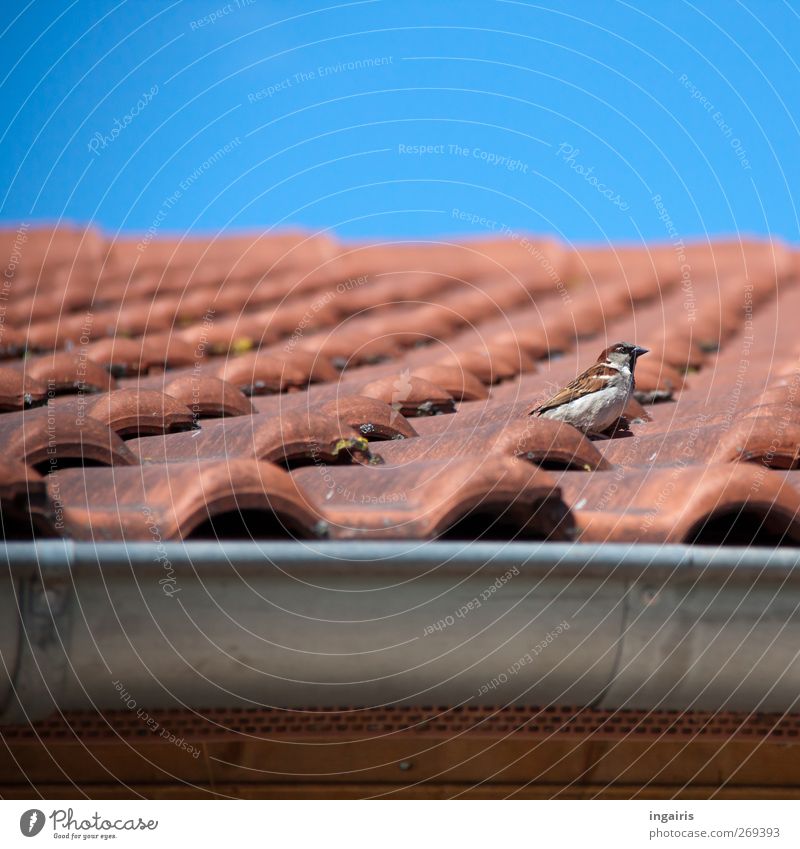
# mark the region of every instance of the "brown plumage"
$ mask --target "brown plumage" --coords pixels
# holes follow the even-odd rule
[[[608,384],[605,378],[614,377],[619,372],[605,364],[605,356],[603,362],[599,361],[590,367],[559,391],[547,401],[535,408],[532,412],[541,413],[557,407],[583,396],[606,388]]]
[[[587,433],[598,434],[615,422],[622,414],[634,390],[634,369],[637,358],[648,351],[630,343],[618,343],[605,349],[599,356],[597,361],[548,400],[533,409],[530,414],[564,421]]]

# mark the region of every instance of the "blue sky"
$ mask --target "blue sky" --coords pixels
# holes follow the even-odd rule
[[[769,234],[798,242],[800,84],[800,9],[783,2],[494,2],[382,0],[336,4],[242,0],[195,2],[40,2],[32,0],[2,32],[3,130],[0,151],[1,218],[6,221],[67,220],[92,223],[109,231],[207,232],[297,225],[359,238],[522,232],[550,233],[571,241],[641,240],[743,233]]]

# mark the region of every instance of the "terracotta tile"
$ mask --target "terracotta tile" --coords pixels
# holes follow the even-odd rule
[[[250,289],[226,283],[222,286],[218,284],[207,286],[192,285],[183,292],[177,311],[183,316],[195,318],[200,318],[207,314],[220,315],[231,312],[238,313],[246,307]]]
[[[579,528],[579,540],[586,542],[603,542],[611,540],[621,542],[675,543],[704,542],[708,544],[748,545],[761,540],[761,544],[775,544],[781,541],[796,545],[800,543],[800,494],[778,473],[744,463],[736,464],[624,470],[583,475],[567,471],[558,479],[566,500],[571,506]]]
[[[147,372],[149,365],[143,358],[141,344],[133,340],[120,337],[101,339],[90,343],[82,349],[82,353],[93,362],[103,366],[115,377],[129,376]]]
[[[89,418],[101,423],[122,437],[155,435],[192,429],[196,420],[187,406],[169,395],[154,390],[140,389],[119,389],[107,394],[74,397],[68,396],[54,400],[50,406],[61,415],[72,415],[79,424],[84,419]]]
[[[135,304],[122,309],[117,305],[105,309],[93,311],[91,316],[92,320],[92,332],[98,337],[128,337],[139,336],[149,332],[159,331],[165,328],[161,326],[155,326],[151,321],[147,304]]]
[[[332,333],[319,333],[302,337],[296,346],[300,349],[321,356],[328,360],[336,367],[342,369],[347,367],[389,359],[400,353],[401,349],[394,338],[385,336],[376,338],[362,329],[341,325]]]
[[[182,368],[193,365],[198,359],[198,352],[183,340],[171,333],[151,333],[136,341],[140,347],[142,361],[147,364],[148,371],[153,371]]]
[[[10,298],[5,302],[5,319],[11,323],[23,328],[33,320],[49,319],[55,314],[63,315],[90,306],[93,302],[93,291],[91,287],[77,287],[74,283],[70,285],[67,281],[54,279],[55,275],[49,272],[46,283],[36,287],[34,291],[27,293],[11,290]]]
[[[406,417],[412,417],[432,415],[439,413],[450,413],[455,411],[455,401],[451,394],[436,384],[411,374],[409,369],[394,376],[388,376],[371,382],[358,389],[361,395],[382,401]]]
[[[326,403],[351,394],[355,394],[359,381],[340,380],[339,382],[311,385],[304,390],[294,391],[280,394],[253,396],[251,400],[256,413],[275,416],[279,417],[290,411],[300,410]]]
[[[637,362],[636,373],[636,396],[641,402],[650,403],[668,400],[685,387],[685,381],[681,373],[668,364],[652,359],[648,355]]]
[[[455,291],[443,293],[432,301],[450,308],[461,320],[465,324],[475,324],[488,318],[495,318],[504,314],[504,310],[530,302],[526,292],[517,293],[515,297],[504,297],[505,304],[501,305],[492,297],[486,293],[474,288],[462,287]]]
[[[35,464],[69,494],[57,506],[71,515],[68,535],[88,534],[81,522],[97,525],[100,538],[150,539],[140,513],[146,499],[171,540],[197,529],[207,495],[216,517],[201,533],[277,528],[262,491],[283,488],[293,534],[320,534],[329,523],[333,537],[432,537],[457,524],[454,535],[478,536],[506,510],[500,535],[509,540],[544,499],[550,530],[569,535],[548,469],[560,474],[585,539],[728,542],[733,538],[796,542],[791,512],[800,488],[800,351],[794,318],[800,307],[800,253],[776,240],[711,240],[686,243],[683,261],[670,243],[567,247],[553,240],[513,234],[501,238],[345,244],[307,232],[153,239],[140,251],[141,236],[111,240],[93,229],[31,228],[0,316],[0,442],[7,456]],[[567,426],[527,416],[534,404],[589,366],[603,348],[623,338],[651,349],[637,368],[637,397],[625,412],[630,425],[610,440],[590,442]],[[46,500],[39,482],[40,502],[20,505],[21,527],[36,535],[57,533],[54,499]],[[495,486],[501,493],[480,516],[458,523]],[[235,501],[241,495],[260,519],[236,522]],[[13,228],[0,232],[0,243],[12,248],[18,232]],[[528,506],[507,512],[517,492]],[[537,518],[528,533],[546,534]],[[742,521],[730,518],[743,505]],[[113,470],[87,467],[113,463]]]
[[[548,339],[547,333],[542,329],[527,327],[516,330],[505,323],[497,322],[491,322],[476,328],[476,335],[480,335],[495,350],[505,349],[516,358],[518,352],[522,352],[527,357],[530,364],[529,370],[535,370],[535,361],[545,358],[555,347],[551,347],[552,339]],[[572,341],[565,343],[565,347],[569,347]],[[470,344],[465,347],[474,346]]]
[[[512,238],[492,238],[488,239],[474,238],[462,243],[462,249],[474,254],[492,270],[505,269],[512,270],[524,280],[528,288],[535,290],[550,286],[554,278],[565,277],[568,273],[571,260],[569,251],[557,240],[540,238],[530,235],[515,234]]]
[[[331,382],[338,381],[340,374],[327,358],[314,353],[295,349],[289,352],[283,351],[268,351],[264,353],[271,353],[286,362],[290,363],[292,367],[303,371],[308,383]]]
[[[308,369],[289,361],[258,352],[238,356],[226,357],[218,364],[206,363],[203,368],[203,372],[229,382],[241,390],[247,395],[254,395],[285,391],[292,387],[303,387],[311,380]]]
[[[440,365],[454,367],[473,374],[483,383],[487,385],[511,378],[519,374],[522,370],[519,363],[515,363],[513,359],[502,354],[492,354],[482,350],[473,350],[447,354],[438,359],[435,364]]]
[[[424,337],[441,338],[450,336],[456,329],[464,324],[463,319],[453,310],[435,303],[425,302],[411,306],[403,316],[401,327],[405,329],[414,328]]]
[[[396,356],[402,351],[419,344],[425,344],[431,341],[428,334],[421,333],[413,318],[408,316],[404,308],[393,305],[363,311],[355,317],[349,317],[339,325],[345,330],[345,338],[349,338],[351,334],[357,333],[358,340],[366,340],[372,346],[377,348],[377,358],[384,358],[389,351],[389,356]],[[359,361],[365,361],[359,351],[355,351]],[[338,326],[331,334],[338,335],[340,331]]]
[[[669,431],[650,434],[646,426],[637,428],[634,436],[597,442],[596,447],[609,463],[644,469],[653,466],[673,466],[677,464],[704,464],[711,461],[717,450],[720,433],[717,428],[705,424],[705,419],[700,417],[695,421],[681,419]],[[734,458],[724,458],[723,462]]]
[[[197,532],[212,538],[306,538],[316,536],[319,518],[307,504],[295,481],[284,471],[270,464],[238,460],[222,460],[202,463],[176,463],[110,470],[102,469],[68,470],[47,476],[51,498],[58,498],[63,505],[63,520],[68,536],[94,541],[119,540],[152,542],[155,550],[161,541],[184,539]]]
[[[304,297],[294,297],[280,302],[262,310],[248,314],[258,319],[263,329],[262,334],[268,340],[288,340],[310,334],[320,328],[328,327],[335,323],[336,311],[330,309],[330,303],[323,298],[310,300]]]
[[[62,266],[71,266],[100,263],[105,255],[106,243],[102,235],[96,230],[62,224],[54,227],[38,224],[34,226],[5,226],[0,229],[0,248],[3,256],[10,256],[13,250],[19,254],[16,273],[32,276],[35,280],[41,270]]]
[[[197,374],[187,374],[182,376],[170,379],[165,375],[163,391],[187,406],[196,418],[216,418],[249,415],[255,413],[255,409],[249,399],[237,388],[230,383],[221,379]]]
[[[370,456],[367,439],[357,431],[325,410],[318,407],[292,411],[280,417],[256,415],[205,423],[196,431],[132,440],[125,444],[145,463],[161,463],[203,459],[250,458],[281,463],[303,462],[325,464],[349,460],[351,454],[368,460]]]
[[[653,420],[653,425],[649,432],[658,433],[691,427],[700,419],[707,427],[714,427],[717,433],[721,434],[730,429],[735,422],[754,418],[772,418],[772,428],[776,431],[782,431],[789,424],[800,424],[800,381],[794,385],[773,386],[763,392],[748,390],[735,378],[721,377],[715,391],[711,396],[707,389],[696,389],[683,392],[675,404],[661,405],[648,408]]]
[[[133,465],[138,461],[118,435],[108,427],[95,419],[76,415],[70,410],[60,409],[54,404],[22,412],[10,413],[0,416],[0,443],[9,457],[18,458],[30,466],[38,466],[43,472],[70,465]]]
[[[46,384],[36,379],[21,369],[5,365],[0,365],[0,411],[21,410],[26,407],[41,403],[47,396],[47,388]]]
[[[429,381],[445,390],[457,401],[468,401],[479,400],[487,397],[488,393],[484,385],[477,376],[459,366],[434,365],[413,368],[412,375]]]
[[[253,397],[253,404],[259,413],[266,413],[279,416],[286,411],[321,404],[362,394],[365,398],[386,392],[383,382],[390,378],[391,383],[401,380],[405,370],[398,372],[396,364],[390,364],[365,366],[339,373],[337,379],[319,383],[313,383],[302,391],[294,391],[278,395]],[[368,396],[362,391],[371,384],[376,384],[375,392]],[[440,388],[436,388],[437,397],[444,391]]]
[[[652,421],[652,416],[650,413],[636,397],[630,397],[623,413],[623,417],[627,419],[629,423],[634,422],[638,424]],[[644,400],[649,404],[655,403],[666,399],[661,392],[657,392],[655,398],[653,395],[645,396]],[[635,395],[642,395],[638,391]]]
[[[526,463],[498,457],[495,462],[483,464],[478,469],[470,459],[412,462],[403,466],[331,467],[323,471],[317,467],[298,469],[291,474],[312,500],[326,523],[328,536],[335,539],[405,538],[428,539],[448,534],[458,538],[501,539],[532,538],[557,540],[571,538],[572,520],[550,475]]]
[[[526,400],[509,402],[500,402],[490,399],[485,401],[465,402],[459,405],[458,410],[454,415],[432,417],[415,421],[416,429],[422,434],[440,433],[452,430],[462,430],[492,424],[499,424],[503,425],[519,421],[526,423],[530,420],[529,411],[532,405]]]
[[[793,468],[797,465],[800,440],[800,407],[788,410],[782,405],[744,407],[732,413],[725,409],[699,403],[688,409],[674,422],[655,421],[652,425],[637,426],[635,438],[596,443],[599,449],[610,462],[628,465],[671,465],[677,462],[696,464],[742,462],[760,463],[775,469]]]
[[[181,298],[179,293],[164,292],[152,293],[144,291],[140,292],[136,291],[135,297],[144,299],[147,303],[148,315],[148,326],[152,333],[167,332],[172,328],[180,327],[179,319]]]
[[[116,381],[103,366],[95,362],[84,352],[65,352],[38,356],[24,361],[19,367],[27,378],[32,378],[45,386],[48,393],[56,394],[80,392],[106,392],[116,388]]]
[[[348,395],[308,408],[310,413],[333,417],[357,431],[370,441],[383,440],[409,439],[417,436],[416,430],[406,418],[389,404],[374,398],[355,395]]]
[[[537,366],[534,357],[528,353],[524,346],[517,344],[516,340],[501,340],[493,337],[486,340],[486,349],[490,358],[499,357],[506,361],[510,361],[518,370],[518,373],[528,373],[537,371]]]
[[[660,268],[661,276],[668,279],[673,274],[671,264],[662,264],[663,256],[655,246],[586,245],[574,251],[571,258],[570,272],[572,276],[579,278],[626,278],[632,274],[640,275],[649,273],[655,275]]]
[[[463,403],[455,415],[416,420],[416,428],[421,435],[425,435],[460,432],[464,434],[473,429],[482,429],[488,426],[517,428],[536,444],[548,444],[555,453],[550,459],[553,465],[562,466],[568,457],[574,453],[582,469],[586,464],[594,465],[598,447],[606,445],[601,441],[594,443],[586,439],[579,431],[555,421],[531,416],[530,411],[533,405],[524,399],[510,402],[498,402],[494,401]],[[537,453],[533,459],[540,462],[546,459]],[[493,433],[491,428],[484,433]]]
[[[466,347],[472,347],[485,338],[491,338],[501,343],[510,342],[527,353],[536,360],[553,353],[568,351],[576,345],[575,328],[570,319],[565,325],[555,322],[552,317],[559,314],[560,298],[549,297],[532,307],[517,308],[500,318],[480,322],[475,327],[465,331],[451,342],[455,347],[465,347],[458,344],[462,338],[467,342]]]
[[[212,317],[192,319],[189,323],[181,319],[174,334],[193,349],[198,357],[208,354],[219,354],[224,355],[230,352],[243,352],[257,349],[266,341],[272,341],[276,336],[269,332],[268,326],[259,314],[245,314],[232,317]]]
[[[472,426],[460,425],[461,413],[450,417],[449,427],[418,438],[393,442],[375,449],[387,464],[400,465],[413,461],[446,459],[450,457],[473,456],[477,466],[484,462],[494,463],[497,456],[527,460],[546,468],[570,468],[585,471],[610,468],[610,464],[604,459],[595,446],[578,431],[568,425],[537,417],[515,418],[507,422],[498,421]]]
[[[100,335],[92,314],[80,312],[75,314],[61,316],[57,319],[49,319],[26,324],[21,330],[26,336],[28,348],[33,351],[49,352],[70,345],[77,346],[81,344],[86,344]]]
[[[109,249],[109,263],[117,267],[131,267],[135,264],[141,268],[189,268],[207,266],[221,269],[217,274],[222,276],[234,269],[238,272],[275,273],[278,267],[312,267],[324,262],[335,250],[335,244],[327,237],[298,231],[281,233],[255,233],[210,239],[199,237],[172,238],[160,237],[148,241],[143,251],[140,247],[142,242],[141,237],[121,237],[114,240]]]
[[[304,387],[308,384],[324,383],[329,384],[339,382],[341,373],[323,356],[302,350],[295,349],[287,350],[286,345],[261,347],[256,355],[263,357],[268,363],[268,358],[284,363],[294,377],[295,382],[292,388]],[[217,358],[207,360],[208,368],[215,368],[214,363],[223,363],[223,359]],[[230,354],[228,358],[246,356],[248,354]],[[252,353],[250,357],[255,358],[256,354]]]

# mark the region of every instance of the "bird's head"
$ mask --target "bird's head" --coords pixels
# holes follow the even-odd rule
[[[627,366],[633,372],[638,357],[648,353],[648,349],[643,348],[630,343],[620,342],[605,349],[598,358],[598,362],[607,362],[619,367]]]

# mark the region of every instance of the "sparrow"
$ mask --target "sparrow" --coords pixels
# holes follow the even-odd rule
[[[566,422],[589,435],[598,436],[618,420],[623,413],[633,393],[635,385],[634,372],[638,357],[648,353],[647,349],[628,343],[621,342],[608,347],[601,353],[596,362],[547,401],[534,408],[529,414]]]

